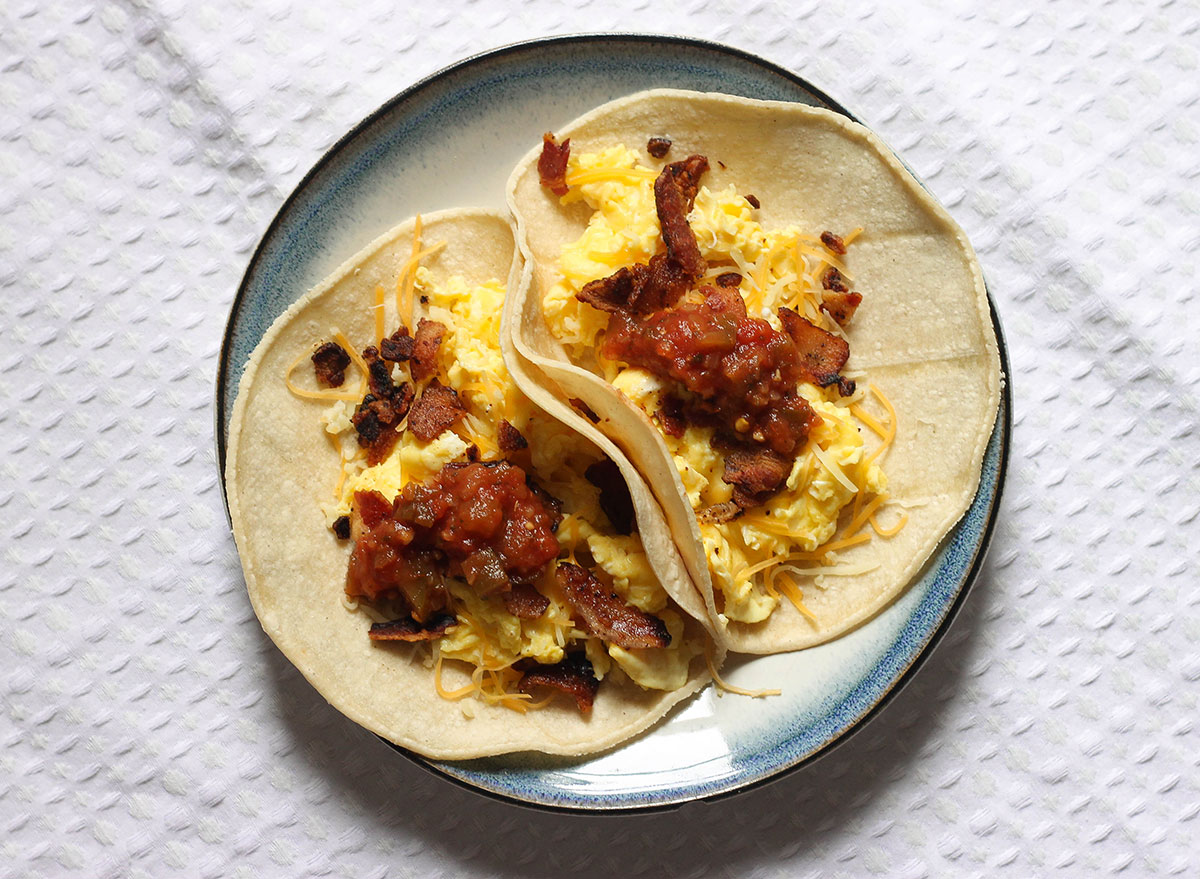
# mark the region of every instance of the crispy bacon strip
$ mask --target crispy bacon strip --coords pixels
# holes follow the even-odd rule
[[[431,441],[456,424],[464,417],[465,410],[454,390],[441,384],[436,378],[425,389],[420,399],[413,404],[409,413],[408,427],[412,434],[425,443]]]
[[[555,194],[561,196],[568,192],[569,188],[565,181],[565,177],[570,151],[570,142],[569,138],[558,144],[553,133],[548,132],[543,135],[543,148],[537,164],[541,185],[549,188]]]
[[[411,368],[413,380],[421,382],[438,374],[438,353],[442,339],[448,329],[441,322],[420,318],[414,339]]]
[[[510,453],[522,450],[528,447],[528,442],[516,427],[506,420],[501,420],[498,427],[498,444],[501,452]]]
[[[693,281],[704,273],[707,267],[693,232],[687,220],[687,215],[693,205],[700,178],[708,167],[707,158],[701,155],[694,155],[681,162],[672,163],[666,166],[656,180],[654,186],[656,206],[662,237],[666,246],[669,259],[677,265],[688,280]]]
[[[385,360],[395,362],[405,362],[412,358],[414,352],[415,342],[406,326],[402,325],[391,336],[382,340],[380,346],[380,355]]]
[[[595,676],[592,665],[582,653],[566,654],[563,660],[554,665],[535,665],[524,672],[518,686],[520,693],[531,694],[536,687],[545,687],[557,690],[575,699],[579,712],[586,714],[591,711],[600,682]]]
[[[735,448],[726,455],[723,481],[734,486],[733,502],[743,509],[752,507],[762,503],[781,488],[791,468],[791,459],[767,448],[755,447],[751,448]]]
[[[426,623],[417,622],[411,616],[389,621],[371,624],[368,634],[371,641],[394,641],[415,642],[435,640],[445,634],[448,629],[457,624],[455,615],[439,612],[433,614]]]
[[[507,611],[513,616],[524,619],[535,619],[541,617],[549,606],[549,599],[541,594],[534,586],[528,583],[514,583],[511,590],[503,593],[503,600]]]
[[[801,368],[805,375],[822,388],[837,383],[841,395],[848,396],[854,393],[854,382],[842,377],[839,373],[849,357],[849,346],[846,341],[813,324],[790,308],[780,307],[778,314],[784,329],[796,344],[800,355]]]
[[[346,370],[352,361],[349,355],[337,342],[325,342],[312,354],[311,359],[314,365],[317,380],[322,386],[332,388],[339,387],[344,383]]]
[[[584,475],[588,482],[599,488],[599,504],[613,528],[618,534],[625,535],[631,534],[635,518],[634,506],[628,485],[615,462],[606,457],[588,466],[585,470]]]
[[[627,603],[618,595],[607,588],[592,574],[584,568],[567,563],[559,563],[554,574],[570,606],[579,614],[584,628],[589,632],[607,642],[626,649],[665,647],[671,643],[671,636],[662,620]]]

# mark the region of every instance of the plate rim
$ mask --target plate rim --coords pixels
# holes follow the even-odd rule
[[[484,798],[532,810],[560,814],[615,816],[673,811],[690,802],[716,803],[778,782],[836,751],[869,724],[909,684],[949,631],[980,573],[992,542],[1006,480],[1011,442],[1013,394],[1008,348],[995,302],[985,276],[984,285],[1000,360],[1001,396],[989,442],[1000,432],[994,494],[988,504],[983,532],[974,547],[971,562],[948,606],[934,629],[881,696],[834,739],[799,760],[759,778],[734,784],[713,793],[668,797],[662,802],[646,804],[568,804],[530,799],[480,786],[446,771],[436,762],[382,739],[384,744],[428,773]],[[753,64],[804,89],[833,111],[865,126],[858,116],[819,87],[793,71],[752,52],[712,40],[679,35],[626,32],[583,32],[511,42],[473,54],[436,70],[384,101],[331,144],[294,186],[263,231],[241,277],[224,326],[214,384],[214,441],[222,501],[228,523],[230,519],[225,471],[228,446],[225,394],[231,373],[234,325],[248,297],[249,287],[269,244],[275,240],[286,216],[314,180],[369,127],[427,89],[479,63],[546,47],[585,43],[671,44],[683,48],[697,48]],[[918,183],[928,191],[928,187],[899,154],[888,146]]]

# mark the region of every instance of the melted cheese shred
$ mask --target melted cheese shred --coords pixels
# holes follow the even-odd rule
[[[782,689],[760,689],[754,690],[738,687],[727,682],[719,675],[707,650],[704,655],[707,667],[714,683],[721,691],[752,698],[763,698],[781,695]]]

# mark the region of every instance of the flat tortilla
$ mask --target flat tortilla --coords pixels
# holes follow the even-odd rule
[[[687,685],[672,692],[645,690],[631,683],[605,679],[588,718],[562,699],[525,714],[471,700],[474,718],[464,716],[463,705],[438,696],[423,647],[375,644],[367,638],[368,617],[346,609],[342,602],[350,541],[338,541],[327,526],[320,504],[331,501],[340,461],[317,419],[329,402],[301,399],[290,393],[283,380],[290,363],[337,327],[359,348],[374,341],[374,323],[368,305],[377,283],[391,291],[410,250],[415,223],[408,221],[370,244],[277,319],[256,348],[242,378],[231,424],[226,477],[230,512],[250,598],[266,634],[332,705],[362,726],[403,747],[438,759],[462,759],[525,750],[572,756],[605,749],[640,733],[709,680],[703,657],[693,658]],[[446,248],[422,261],[438,282],[457,274],[473,284],[520,273],[510,223],[501,214],[459,209],[425,216],[423,242],[447,241]],[[674,565],[675,587],[694,616],[704,617],[703,608],[692,592],[669,533],[654,514],[648,489],[635,487],[636,511],[647,555],[669,574]],[[442,673],[449,690],[469,683],[463,664],[446,662]],[[697,623],[691,637],[707,637]]]
[[[857,567],[877,565],[872,571],[854,576],[827,576],[824,587],[805,586],[805,603],[817,619],[814,625],[785,600],[764,623],[726,623],[722,637],[731,651],[769,653],[805,648],[833,638],[871,618],[903,591],[965,511],[976,493],[984,454],[998,408],[1001,385],[1000,362],[980,267],[965,234],[872,132],[838,114],[804,105],[673,90],[654,90],[609,102],[555,132],[560,139],[570,138],[573,152],[592,152],[620,144],[640,151],[644,165],[654,168],[697,152],[708,157],[711,168],[702,183],[714,192],[731,183],[762,201],[757,217],[765,229],[794,224],[811,231],[865,229],[845,259],[865,299],[847,330],[852,353],[847,367],[885,388],[898,413],[898,434],[883,464],[892,497],[910,516],[906,528],[890,539],[879,538],[839,553],[842,560]],[[582,398],[601,418],[600,427],[620,446],[653,489],[703,599],[718,623],[712,583],[697,521],[663,438],[647,416],[598,375],[593,364],[573,361],[549,329],[540,309],[543,297],[557,279],[556,261],[563,246],[580,238],[591,212],[582,205],[564,206],[540,185],[536,165],[541,146],[532,149],[509,178],[508,202],[518,224],[518,245],[533,268],[527,283],[512,296],[514,346],[569,398]],[[672,141],[671,155],[660,161],[643,152],[649,137],[666,134]],[[551,413],[568,417],[560,404]]]

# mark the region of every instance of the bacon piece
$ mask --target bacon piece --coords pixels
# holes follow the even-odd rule
[[[671,636],[662,620],[627,603],[617,594],[604,586],[592,573],[581,567],[567,563],[559,563],[555,573],[556,579],[570,605],[579,615],[584,628],[589,632],[607,642],[626,649],[665,647],[671,643]]]
[[[363,526],[369,529],[373,529],[391,513],[393,505],[386,500],[383,495],[375,491],[355,491],[353,506],[359,517]]]
[[[820,308],[841,326],[845,326],[852,318],[858,306],[862,300],[862,294],[853,291],[835,293],[831,292],[824,294]]]
[[[351,534],[351,526],[349,516],[343,515],[335,519],[332,525],[332,529],[336,537],[340,540],[348,540]]]
[[[716,278],[716,284],[720,287],[738,287],[742,279],[742,275],[737,272],[727,272],[720,275]]]
[[[413,387],[407,383],[395,386],[388,375],[387,380],[391,388],[381,388],[388,396],[380,397],[373,393],[367,393],[351,418],[356,431],[359,445],[368,451],[368,465],[375,465],[386,458],[399,438],[399,426],[409,411],[414,395]],[[371,367],[372,385],[377,381],[376,370],[372,362]],[[376,353],[376,362],[381,362]]]
[[[535,665],[525,671],[518,685],[520,693],[531,694],[536,687],[546,687],[556,690],[574,698],[580,712],[586,714],[591,711],[600,682],[595,676],[592,665],[583,653],[568,654],[558,663],[554,665]]]
[[[736,286],[715,287],[705,286],[700,291],[704,296],[704,307],[713,312],[729,314],[739,319],[746,318],[748,314],[744,298]]]
[[[553,193],[560,196],[565,195],[569,190],[565,177],[570,151],[570,142],[569,138],[558,144],[553,133],[548,132],[543,135],[543,148],[537,164],[541,185],[550,188]]]
[[[687,423],[685,404],[682,398],[672,393],[668,393],[661,398],[658,413],[659,421],[664,433],[677,438],[682,437],[686,431]]]
[[[541,594],[531,583],[514,583],[510,591],[503,593],[503,601],[509,614],[522,619],[535,619],[540,617],[544,614],[550,603],[549,599]]]
[[[672,142],[670,138],[659,136],[649,138],[646,149],[649,154],[655,158],[663,158],[671,148]]]
[[[820,239],[825,246],[831,251],[839,255],[846,255],[846,246],[842,237],[835,234],[827,230],[821,233]]]
[[[661,233],[670,261],[676,264],[687,279],[693,281],[704,273],[707,266],[687,219],[687,213],[691,210],[701,177],[708,167],[707,159],[703,156],[694,155],[681,162],[672,163],[666,166],[655,181],[654,187],[656,207]]]
[[[573,407],[587,418],[594,424],[599,423],[600,418],[581,398],[570,398],[569,402]]]
[[[385,360],[395,362],[405,362],[412,358],[414,351],[415,341],[406,326],[402,325],[391,336],[382,340],[380,344],[380,355]]]
[[[780,489],[791,468],[791,459],[766,448],[750,448],[742,447],[733,449],[726,455],[723,481],[734,486],[733,500],[739,507],[748,508],[760,504]]]
[[[444,324],[421,317],[414,339],[411,368],[413,379],[419,383],[438,374],[438,352],[443,337],[447,330]]]
[[[311,359],[314,365],[317,381],[323,386],[331,388],[339,387],[344,383],[346,370],[352,361],[349,355],[339,344],[332,342],[325,342],[312,354]]]
[[[845,283],[845,278],[837,267],[830,266],[824,273],[822,277],[822,283],[823,289],[838,292],[848,292],[851,288]]]
[[[409,413],[408,427],[412,434],[425,443],[431,441],[456,424],[463,418],[465,411],[455,391],[443,385],[435,378],[425,389],[420,399],[413,404]]]
[[[759,200],[755,195],[751,194],[747,194],[745,197],[746,201],[750,204],[752,208],[757,209],[761,209],[761,204]]]
[[[697,511],[697,520],[702,523],[719,524],[734,520],[743,514],[743,507],[733,500],[710,506]]]
[[[371,641],[394,641],[415,642],[435,640],[445,634],[447,630],[458,624],[455,615],[440,612],[436,612],[424,623],[418,622],[410,616],[389,621],[371,624],[368,634]]]
[[[626,535],[631,534],[635,518],[634,506],[628,485],[615,462],[606,457],[586,467],[584,474],[586,480],[599,489],[599,505],[617,534]]]
[[[837,383],[841,395],[846,396],[853,394],[855,386],[853,381],[847,380],[838,374],[849,357],[849,344],[844,340],[815,325],[788,307],[781,307],[778,311],[779,317],[786,332],[796,344],[800,357],[801,372],[822,388]]]
[[[498,427],[498,444],[501,451],[508,453],[519,451],[528,447],[528,442],[516,427],[506,420],[501,420]]]

